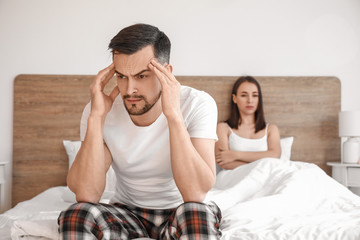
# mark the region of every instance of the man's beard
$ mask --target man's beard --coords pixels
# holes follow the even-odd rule
[[[130,115],[135,115],[135,116],[144,114],[150,110],[157,102],[159,99],[161,95],[161,91],[160,91],[158,96],[154,99],[154,101],[150,103],[143,95],[126,95],[123,97],[124,101],[124,104],[125,108],[129,114]],[[130,97],[133,98],[138,98],[143,100],[145,104],[142,108],[138,109],[136,105],[137,104],[131,104],[131,106],[129,109],[128,107],[125,103],[125,99]]]

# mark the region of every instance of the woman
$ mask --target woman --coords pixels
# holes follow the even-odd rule
[[[231,113],[230,117],[227,121],[219,123],[217,128],[218,140],[215,146],[216,161],[219,166],[224,169],[233,169],[237,167],[254,161],[266,157],[280,158],[281,151],[280,142],[280,135],[277,126],[273,124],[266,124],[264,116],[261,89],[259,84],[256,79],[250,76],[246,76],[238,78],[233,87],[231,99]]]

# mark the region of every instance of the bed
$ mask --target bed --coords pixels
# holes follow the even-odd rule
[[[340,160],[340,139],[338,135],[338,113],[340,109],[340,81],[335,77],[322,76],[316,77],[276,77],[256,76],[262,86],[266,121],[278,125],[282,139],[282,157],[278,159],[262,159],[231,171],[222,171],[218,174],[216,184],[213,189],[207,196],[206,201],[214,201],[221,207],[223,214],[221,229],[223,234],[222,239],[360,239],[360,198],[338,183],[329,176],[331,170],[327,163]],[[94,76],[88,75],[18,75],[14,83],[13,175],[12,204],[13,208],[0,215],[0,236],[5,239],[33,239],[40,236],[52,239],[58,239],[56,218],[60,212],[76,200],[65,184],[65,180],[69,165],[79,143],[79,121],[84,106],[89,100],[89,86]],[[219,121],[225,120],[228,115],[230,94],[232,86],[237,77],[233,76],[176,76],[181,83],[207,92],[213,96],[218,105]],[[111,187],[107,188],[101,201],[108,202],[111,197]],[[112,80],[107,91],[116,83]]]

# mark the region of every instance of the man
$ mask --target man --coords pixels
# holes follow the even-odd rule
[[[136,24],[123,29],[111,40],[109,46],[113,54],[113,63],[98,73],[90,88],[92,101],[85,107],[81,122],[81,135],[82,145],[68,174],[67,181],[69,187],[75,194],[78,202],[60,214],[59,221],[61,237],[65,239],[130,239],[144,237],[159,239],[216,239],[220,237],[219,224],[221,217],[220,209],[213,203],[206,204],[202,202],[215,181],[215,167],[214,146],[216,137],[217,109],[214,100],[207,94],[189,87],[181,86],[172,73],[172,67],[169,63],[170,49],[170,42],[167,36],[156,27],[144,24]],[[111,164],[116,174],[116,189],[112,204],[98,204],[106,184],[106,174]],[[116,73],[117,85],[108,97],[103,91],[104,87]]]

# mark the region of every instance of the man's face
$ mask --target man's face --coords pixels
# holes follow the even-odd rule
[[[153,47],[149,45],[131,55],[121,54],[114,54],[114,61],[118,87],[123,98],[125,107],[130,115],[141,115],[149,111],[159,100],[161,93],[161,86],[159,81],[153,72],[148,67],[150,60],[154,58],[154,54]]]

